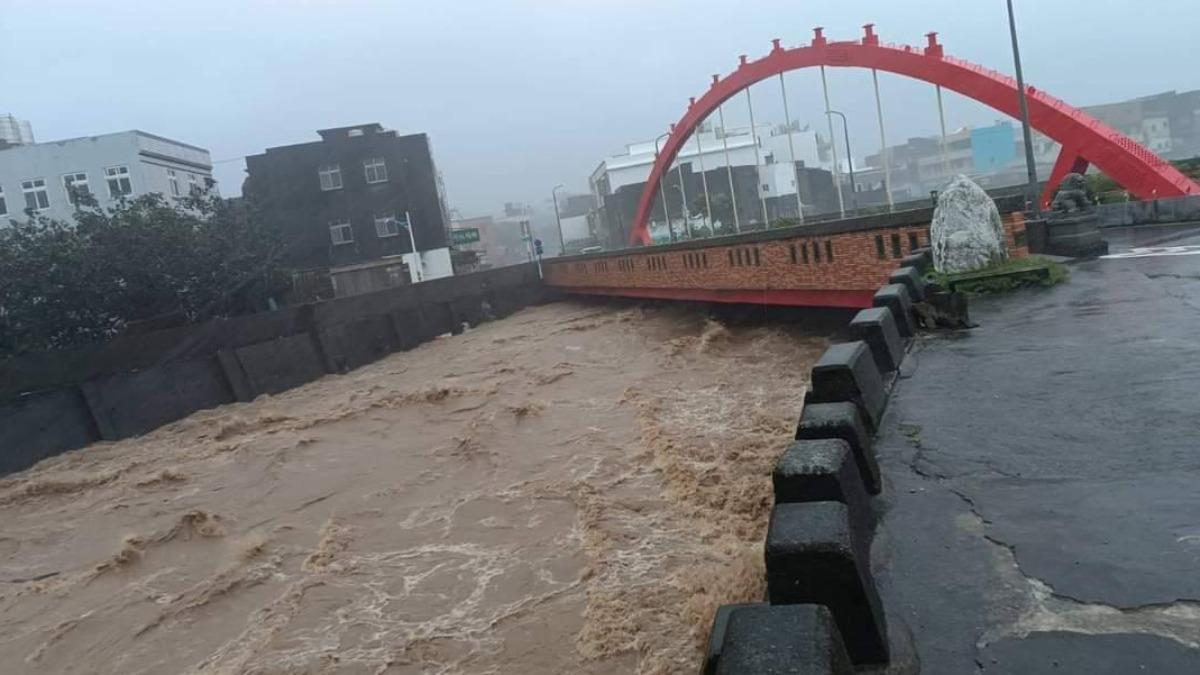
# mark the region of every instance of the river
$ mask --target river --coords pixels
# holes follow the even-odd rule
[[[827,342],[792,326],[741,322],[732,326],[680,308],[557,303],[538,307],[281,394],[201,412],[138,438],[98,444],[48,460],[0,482],[0,658],[5,673],[171,674],[366,673],[640,673],[694,673],[713,612],[718,604],[758,599],[763,593],[762,542],[771,503],[770,467],[793,433],[810,367]]]

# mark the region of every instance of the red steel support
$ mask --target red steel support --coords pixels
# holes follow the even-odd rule
[[[1018,91],[1014,78],[972,63],[945,55],[936,34],[929,34],[926,48],[881,44],[873,28],[865,27],[862,42],[829,42],[819,27],[809,45],[793,48],[773,48],[768,55],[754,62],[742,56],[738,68],[726,77],[715,80],[709,90],[692,105],[674,127],[652,169],[640,199],[634,221],[631,244],[650,244],[648,218],[656,189],[683,146],[700,122],[716,111],[721,104],[752,84],[788,71],[819,66],[854,67],[884,71],[935,84],[981,102],[1014,118],[1019,115]],[[1026,87],[1032,128],[1072,150],[1059,158],[1059,163],[1072,167],[1093,164],[1138,198],[1172,197],[1200,193],[1200,186],[1155,154],[1114,129],[1062,101],[1032,87]]]
[[[1064,178],[1070,173],[1084,174],[1089,166],[1089,162],[1072,149],[1064,145],[1060,151],[1048,180],[1041,196],[1041,205],[1043,209],[1048,209],[1058,187]]]

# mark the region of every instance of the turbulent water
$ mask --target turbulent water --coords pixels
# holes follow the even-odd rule
[[[672,308],[614,308],[561,303],[536,308],[390,357],[344,376],[330,376],[284,394],[202,412],[139,438],[89,446],[0,481],[0,664],[4,673],[523,673],[694,673],[715,606],[762,597],[762,538],[770,506],[770,466],[789,439],[799,412],[808,368],[825,341],[777,328],[732,327]]]

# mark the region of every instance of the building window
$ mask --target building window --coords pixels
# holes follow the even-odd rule
[[[754,248],[753,250],[754,266],[761,266],[760,256],[760,252],[758,248]]]
[[[397,221],[395,217],[387,215],[376,216],[374,220],[378,238],[384,238],[398,236],[400,229]]]
[[[826,262],[833,262],[834,260],[833,249],[832,244],[832,240],[826,240],[825,244]]]
[[[886,259],[886,253],[883,239],[883,235],[875,235],[875,243],[877,255],[878,259],[882,260]]]
[[[63,175],[63,184],[69,200],[73,204],[79,204],[79,197],[91,194],[86,173],[71,173]]]
[[[899,258],[902,256],[901,239],[900,235],[897,232],[891,235],[892,258]]]
[[[919,236],[915,233],[909,233],[908,236],[909,247],[910,253],[914,251],[919,248]]]
[[[8,215],[7,206],[2,186],[0,186],[0,216]]]
[[[821,262],[821,255],[818,241],[812,241],[812,250],[813,260],[816,264]]]
[[[180,197],[180,188],[176,171],[172,169],[166,169],[166,174],[168,179],[169,187],[172,196],[176,197]]]
[[[118,199],[132,193],[131,183],[129,170],[127,166],[106,167],[105,173],[109,194],[111,199]]]
[[[325,165],[320,166],[318,170],[320,184],[322,191],[327,191],[341,189],[343,185],[342,177],[340,171],[340,166],[336,164]]]
[[[797,264],[798,260],[796,248],[795,244],[791,244],[789,248],[790,252],[791,264]]]
[[[763,184],[762,187],[762,191],[765,192],[769,192],[770,186],[769,188],[769,184]]]
[[[364,161],[364,170],[367,183],[378,183],[388,181],[386,164],[383,158],[373,158],[368,160]]]
[[[809,255],[807,243],[801,243],[800,247],[801,247],[802,262],[806,265],[809,264]]]
[[[31,180],[23,181],[21,185],[25,200],[27,210],[38,211],[49,208],[49,201],[44,179],[33,179]]]
[[[199,196],[204,192],[198,181],[198,177],[194,174],[188,172],[189,194],[192,196]]]
[[[330,223],[329,227],[332,244],[337,245],[348,244],[354,242],[352,226],[348,220],[338,220]]]

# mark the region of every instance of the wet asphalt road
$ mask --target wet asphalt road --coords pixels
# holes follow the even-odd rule
[[[972,300],[973,330],[921,338],[907,358],[876,446],[887,483],[881,504],[884,514],[873,546],[873,562],[897,654],[895,672],[964,674],[1035,673],[1200,673],[1200,257],[1187,248],[1139,257],[1093,260],[1072,264],[1070,281],[1056,287]],[[1113,254],[1167,240],[1172,247],[1200,246],[1200,227],[1108,232]]]

